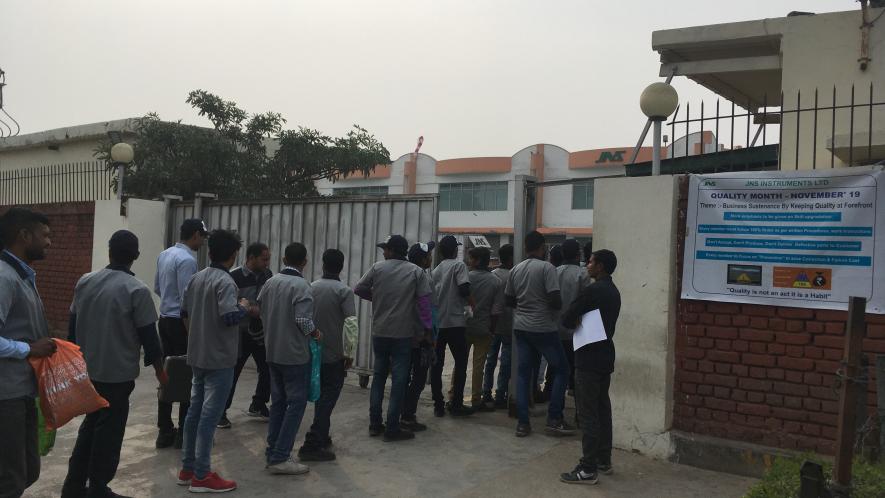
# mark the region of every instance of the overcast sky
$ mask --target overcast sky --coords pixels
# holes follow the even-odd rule
[[[207,125],[183,100],[191,89],[204,89],[234,101],[249,112],[276,111],[283,114],[290,127],[305,126],[343,135],[354,122],[366,127],[385,143],[394,158],[413,149],[418,135],[426,137],[422,151],[439,159],[472,156],[508,156],[533,143],[553,143],[572,151],[635,144],[645,120],[638,107],[638,95],[647,83],[660,80],[657,54],[650,49],[653,30],[782,16],[793,10],[825,12],[860,8],[855,0],[743,0],[736,2],[701,0],[640,1],[506,0],[237,0],[0,0],[0,66],[6,73],[4,106],[21,124],[23,133],[141,115],[154,110],[164,119]],[[712,94],[682,77],[673,80],[682,100],[713,99]]]

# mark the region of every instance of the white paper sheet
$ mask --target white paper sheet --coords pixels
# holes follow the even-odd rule
[[[606,334],[599,309],[588,312],[583,316],[580,323],[573,336],[573,349],[577,350],[588,344],[602,341],[607,339]]]

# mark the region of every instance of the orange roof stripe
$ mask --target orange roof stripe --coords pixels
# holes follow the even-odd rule
[[[464,158],[443,160],[437,161],[435,168],[435,174],[440,176],[445,175],[478,173],[506,173],[511,171],[511,157],[479,157],[475,158]]]

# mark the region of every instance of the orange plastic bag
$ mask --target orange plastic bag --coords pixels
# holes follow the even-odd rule
[[[77,345],[60,339],[54,339],[58,349],[53,355],[45,358],[29,358],[37,379],[40,406],[48,429],[58,429],[74,418],[109,406],[108,402],[97,393],[89,378],[84,358]]]

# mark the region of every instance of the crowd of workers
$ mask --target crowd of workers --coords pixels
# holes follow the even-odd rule
[[[456,237],[411,244],[399,234],[377,244],[384,254],[352,288],[340,280],[346,256],[334,247],[322,252],[322,277],[309,283],[303,273],[310,257],[305,246],[295,241],[285,247],[280,272],[271,274],[269,246],[258,241],[247,245],[242,266],[235,267],[243,243],[234,231],[219,229],[210,232],[202,220],[189,218],[180,226],[180,241],[159,255],[153,291],[130,271],[139,254],[139,240],[131,231],[117,230],[108,241],[108,266],[82,276],[75,287],[67,337],[81,348],[93,386],[110,406],[86,415],[81,424],[61,492],[62,497],[119,497],[109,487],[118,467],[132,392],[144,361],[164,387],[182,380],[170,367],[176,360],[188,365],[189,401],[179,403],[177,429],[173,418],[174,402],[158,401],[156,448],[179,448],[182,458],[176,482],[194,492],[226,492],[238,485],[212,471],[211,456],[216,430],[232,427],[227,416],[243,366],[252,357],[259,377],[247,414],[268,420],[265,469],[272,474],[297,475],[310,471],[305,463],[336,459],[330,434],[331,418],[359,343],[356,298],[371,301],[371,345],[374,362],[369,407],[368,435],[389,442],[409,440],[428,427],[417,419],[419,400],[430,375],[434,416],[464,417],[508,407],[508,396],[515,394],[517,438],[531,435],[529,399],[548,402],[545,432],[554,436],[571,436],[577,430],[563,414],[567,393],[574,395],[584,454],[575,468],[559,477],[565,483],[596,484],[599,474],[611,473],[612,430],[609,388],[615,357],[613,337],[621,298],[611,276],[618,264],[614,252],[583,248],[572,238],[549,251],[543,234],[531,232],[523,240],[526,259],[514,265],[513,247],[507,243],[497,250],[498,266],[492,270],[490,248],[472,247],[463,262]],[[47,256],[51,235],[48,217],[23,208],[11,208],[0,219],[0,379],[0,438],[7,447],[0,454],[0,497],[18,497],[39,477],[40,459],[37,448],[36,382],[27,358],[52,356],[56,347],[45,318],[33,264]],[[585,313],[599,309],[607,338],[575,349],[571,340]],[[318,383],[313,420],[296,457],[292,454],[314,381]],[[454,360],[451,388],[444,392],[443,373],[447,349]],[[210,265],[200,271],[196,254],[206,242]],[[516,393],[509,393],[511,361],[517,361]],[[470,350],[473,358],[470,395],[464,403]],[[385,417],[383,407],[388,376],[391,384]],[[311,366],[321,356],[319,371]],[[152,292],[159,296],[159,313]]]

